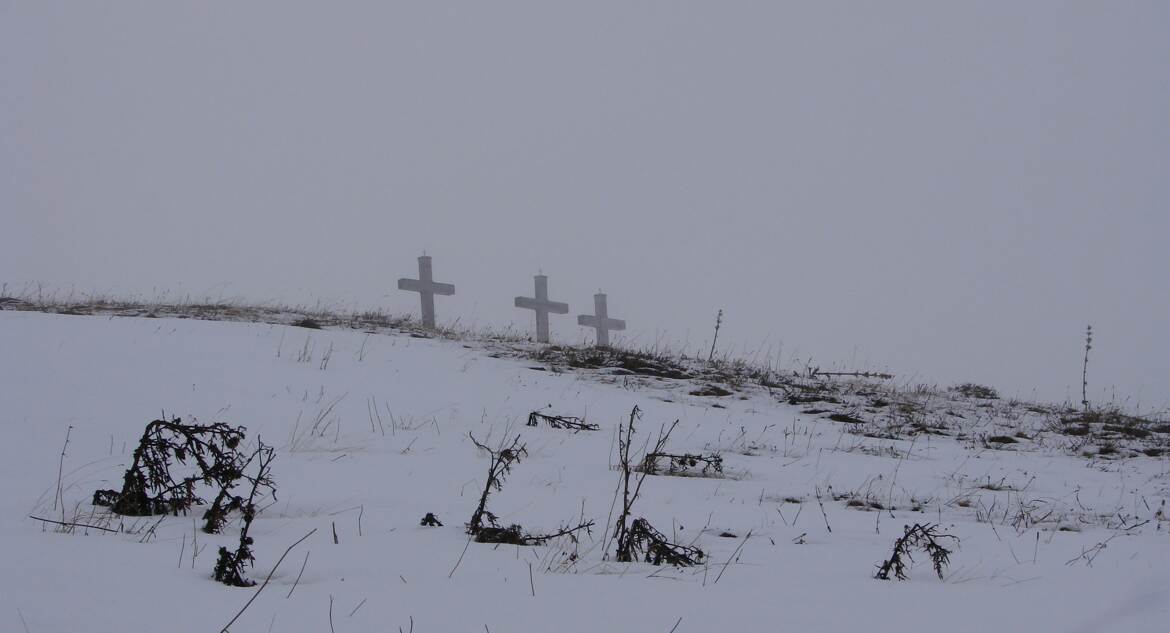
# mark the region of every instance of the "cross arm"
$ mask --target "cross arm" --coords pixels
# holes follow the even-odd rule
[[[554,314],[566,314],[569,310],[568,304],[559,302],[546,301],[542,301],[528,297],[515,297],[515,307],[536,310],[545,310]]]
[[[434,294],[444,296],[455,295],[455,285],[447,283],[432,282],[430,285],[430,289]]]
[[[433,282],[421,282],[415,279],[400,278],[398,281],[398,289],[402,290],[418,292],[429,292],[436,295],[449,296],[455,294],[455,287],[453,284]]]
[[[620,331],[625,330],[626,324],[624,320],[611,318],[599,319],[594,315],[578,315],[578,324],[582,326],[596,328],[602,327],[609,330]]]

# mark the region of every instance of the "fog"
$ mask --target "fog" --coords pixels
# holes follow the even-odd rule
[[[551,317],[554,339],[586,342],[572,315],[591,313],[593,292],[608,292],[610,315],[628,321],[622,344],[707,350],[718,309],[726,311],[718,351],[801,366],[889,370],[906,382],[991,384],[1007,395],[1079,401],[1084,326],[1096,331],[1088,373],[1091,399],[1147,408],[1170,404],[1170,5],[1162,2],[893,3],[683,2],[494,3],[106,2],[0,2],[0,280],[17,289],[37,283],[66,292],[275,301],[416,311],[417,295],[396,290],[397,277],[415,277],[417,255],[431,254],[437,281],[455,283],[456,295],[436,298],[439,323],[532,330],[532,313],[512,307],[513,296],[531,295],[533,274],[549,274],[550,298],[570,303],[570,315]]]

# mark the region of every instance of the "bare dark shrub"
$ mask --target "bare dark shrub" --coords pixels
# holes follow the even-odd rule
[[[694,565],[705,557],[699,548],[679,545],[670,542],[643,518],[636,519],[631,523],[632,510],[645,479],[650,473],[635,468],[631,455],[632,438],[635,431],[635,422],[642,414],[636,405],[631,411],[629,420],[624,429],[619,426],[619,466],[621,473],[622,509],[615,527],[616,560],[620,562],[632,562],[639,559],[657,565],[664,563],[681,566]],[[654,448],[643,455],[643,462],[648,455],[661,454],[671,434],[678,424],[677,419],[670,427],[660,429]],[[635,471],[634,482],[631,491],[631,475]]]
[[[113,506],[118,500],[120,496],[119,491],[106,489],[101,490],[96,490],[93,494],[91,503],[95,506],[102,506],[106,507]]]
[[[561,416],[545,414],[538,411],[532,411],[528,417],[527,426],[534,427],[538,426],[541,421],[547,424],[550,428],[572,430],[576,432],[583,431],[596,431],[600,429],[599,424],[589,423],[582,418],[573,416]]]
[[[949,555],[953,552],[939,544],[939,539],[951,539],[957,544],[959,539],[952,535],[939,532],[937,524],[916,524],[904,527],[904,535],[895,541],[891,557],[880,565],[874,577],[878,579],[889,580],[891,570],[899,581],[907,578],[905,571],[907,561],[912,562],[911,550],[916,548],[926,552],[930,556],[934,569],[940,580],[942,580],[944,569],[949,563]]]
[[[705,555],[703,551],[696,547],[672,543],[663,534],[658,531],[644,518],[638,518],[632,524],[629,531],[630,555],[651,564],[660,565],[664,563],[675,566],[691,566],[702,562]]]
[[[695,474],[698,468],[697,474],[704,476],[723,475],[723,460],[719,454],[675,454],[663,452],[650,452],[645,455],[638,469],[641,472],[652,475],[660,474],[677,475]],[[665,472],[660,468],[663,461],[667,462]]]
[[[526,545],[522,530],[524,529],[518,524],[513,524],[507,527],[493,526],[483,526],[475,535],[475,541],[481,543],[492,543],[518,545]]]
[[[574,527],[565,527],[553,533],[538,535],[526,534],[520,524],[513,524],[507,527],[485,526],[475,535],[475,541],[481,543],[495,543],[525,546],[542,545],[548,541],[562,537],[568,537],[574,543],[578,542],[577,533],[583,530],[589,532],[595,523],[591,519]]]
[[[256,505],[259,496],[272,495],[275,499],[275,484],[271,477],[271,464],[274,458],[274,451],[272,447],[258,441],[258,446],[244,465],[244,470],[255,464],[255,475],[242,475],[251,485],[247,499],[233,496],[227,506],[242,513],[242,523],[238,546],[234,552],[224,547],[219,548],[217,561],[214,570],[214,576],[216,580],[230,586],[243,587],[254,586],[255,582],[245,577],[244,570],[252,565],[254,558],[251,548],[254,542],[249,534],[250,528],[259,511]]]
[[[554,533],[542,535],[526,534],[520,524],[513,524],[505,527],[498,524],[498,517],[486,507],[488,497],[493,490],[500,491],[505,477],[511,470],[511,466],[527,456],[526,446],[520,443],[519,434],[509,443],[496,451],[478,441],[470,432],[469,437],[478,448],[489,453],[491,459],[485,487],[476,509],[466,527],[467,534],[472,535],[477,543],[497,543],[530,546],[542,544],[552,539],[567,536],[575,543],[577,539],[576,534],[583,530],[588,531],[594,525],[594,521],[585,521],[572,528],[565,527]]]
[[[510,473],[512,465],[519,462],[527,453],[525,445],[520,444],[520,435],[516,436],[511,443],[498,449],[494,450],[480,442],[469,431],[469,436],[475,446],[484,451],[488,452],[491,458],[485,486],[477,506],[470,520],[466,525],[466,533],[475,537],[486,527],[494,527],[498,529],[497,516],[486,508],[488,498],[493,490],[498,491],[502,490],[502,484],[506,475]]]
[[[444,524],[437,518],[435,514],[428,512],[420,521],[420,526],[429,527],[440,527]]]
[[[215,423],[210,425],[184,424],[179,417],[171,420],[155,420],[148,424],[133,455],[132,462],[125,474],[121,491],[107,490],[94,491],[93,505],[109,505],[114,513],[130,516],[145,516],[169,513],[178,514],[203,501],[196,493],[197,484],[211,485],[222,491],[230,489],[241,475],[244,460],[238,449],[245,433],[244,427],[232,427],[224,423]],[[177,479],[171,471],[174,464],[173,460],[185,465],[190,461],[194,462],[195,472]],[[224,501],[224,497],[217,497],[217,504]]]
[[[274,457],[273,448],[259,441],[257,447],[240,469],[240,478],[251,484],[248,500],[231,493],[240,480],[232,480],[228,486],[222,488],[213,502],[203,515],[204,522],[203,531],[207,533],[219,533],[232,512],[241,512],[247,524],[251,522],[250,514],[254,514],[253,500],[258,489],[265,488],[275,499],[275,486],[270,477],[270,464]],[[254,461],[257,465],[257,477],[251,477],[244,472]]]

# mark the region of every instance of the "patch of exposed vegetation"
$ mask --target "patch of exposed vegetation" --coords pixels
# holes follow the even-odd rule
[[[843,423],[856,424],[866,424],[866,421],[849,414],[843,413],[835,413],[827,417],[830,420]]]
[[[1170,437],[1166,437],[1170,429],[1170,425],[1163,421],[1126,413],[1116,408],[1103,408],[1077,412],[1068,412],[1048,424],[1048,430],[1078,439],[1069,447],[1084,456],[1123,457],[1139,455],[1159,457],[1170,447]],[[1088,446],[1095,443],[1099,446],[1096,451],[1088,450]]]
[[[716,397],[722,397],[731,395],[735,392],[730,391],[714,384],[707,384],[700,388],[689,392],[689,395],[695,396]]]
[[[322,329],[321,323],[315,319],[308,317],[304,317],[296,320],[291,323],[292,326],[313,329]]]
[[[622,369],[632,374],[675,379],[688,379],[694,377],[677,359],[664,355],[606,347],[573,347],[549,346],[537,351],[534,355],[536,359],[546,363],[563,365],[574,368],[587,368],[591,369],[608,368]]]
[[[951,390],[967,398],[990,400],[998,400],[1000,396],[995,388],[968,382],[953,386]]]

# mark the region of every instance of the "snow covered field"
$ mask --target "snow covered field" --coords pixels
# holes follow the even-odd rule
[[[408,335],[168,318],[119,318],[2,311],[0,317],[0,513],[0,631],[219,632],[257,590],[221,586],[210,578],[217,547],[235,542],[235,523],[219,536],[194,530],[199,513],[157,520],[113,519],[119,533],[79,529],[66,533],[27,517],[62,518],[54,503],[62,443],[69,432],[62,482],[66,519],[90,515],[93,490],[117,487],[144,424],[163,415],[241,425],[276,448],[277,497],[253,526],[257,561],[249,576],[261,582],[288,546],[315,528],[316,532],[290,554],[231,631],[601,632],[934,631],[1170,631],[1170,461],[1156,450],[1097,454],[1102,446],[1052,430],[1054,414],[1046,409],[905,389],[884,406],[849,404],[873,386],[848,382],[829,409],[877,418],[902,405],[929,423],[945,419],[948,433],[859,433],[866,425],[838,422],[758,385],[722,397],[688,395],[703,384],[596,370],[558,371],[481,342],[416,338]],[[615,433],[635,404],[644,411],[636,439],[646,440],[677,419],[669,449],[723,455],[723,478],[648,476],[635,511],[667,535],[708,552],[706,565],[680,569],[614,562],[601,548],[617,485]],[[492,446],[519,433],[529,452],[489,502],[502,521],[543,533],[584,518],[598,523],[576,550],[567,542],[527,548],[470,543],[463,529],[483,487],[489,458],[469,440],[468,431]],[[904,582],[872,578],[906,524],[932,522],[961,540],[941,582],[921,554]],[[602,430],[581,433],[524,425],[529,412],[546,407],[549,412],[586,417]],[[446,526],[419,527],[425,513],[434,512]]]

